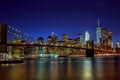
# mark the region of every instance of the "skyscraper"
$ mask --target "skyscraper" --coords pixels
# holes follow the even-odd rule
[[[90,40],[90,35],[88,31],[85,31],[85,45],[87,41]]]
[[[83,46],[84,42],[83,34],[79,34],[80,41],[80,45]]]
[[[112,38],[112,32],[109,32],[108,35],[108,45],[111,47],[113,47]]]
[[[109,32],[107,28],[103,28],[102,31],[102,47],[106,49],[112,49],[113,45],[112,40],[112,32]]]
[[[68,39],[68,34],[62,34],[62,41],[66,41],[67,42],[69,38]]]
[[[49,35],[47,38],[47,44],[56,44],[54,43],[58,42],[58,40],[57,35],[56,37],[53,31],[50,37]]]
[[[108,32],[107,28],[103,28],[102,31],[102,44],[105,46],[107,46],[108,42]]]
[[[54,38],[55,37],[54,32],[52,32],[51,37]]]
[[[98,45],[101,41],[102,35],[101,33],[103,33],[101,31],[101,27],[99,25],[96,29],[96,35],[97,43]]]
[[[99,20],[98,18],[98,25],[96,29],[96,38],[97,46],[100,46],[102,38],[102,33]]]

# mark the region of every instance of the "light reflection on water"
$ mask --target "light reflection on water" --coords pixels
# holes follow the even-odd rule
[[[120,57],[114,58],[116,57],[105,57],[107,58],[102,57],[88,58],[83,57],[79,58],[43,58],[31,59],[25,60],[25,63],[19,64],[1,65],[0,68],[0,80],[119,80],[120,72]]]

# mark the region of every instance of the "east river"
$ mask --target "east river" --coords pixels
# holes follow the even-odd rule
[[[79,58],[41,58],[29,59],[25,59],[25,62],[20,64],[12,64],[0,65],[0,80],[120,80],[120,57],[97,57],[91,58],[81,57]]]

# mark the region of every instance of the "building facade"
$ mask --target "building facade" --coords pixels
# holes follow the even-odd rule
[[[68,34],[62,34],[62,41],[68,42],[69,36],[68,38]]]
[[[86,46],[86,42],[90,40],[90,35],[88,31],[85,31],[85,42],[84,42]]]
[[[101,46],[102,36],[102,31],[100,26],[99,25],[96,29],[96,38],[97,46]]]
[[[111,49],[113,47],[112,40],[112,34],[113,33],[109,32],[107,28],[103,28],[102,31],[102,47],[105,49]]]

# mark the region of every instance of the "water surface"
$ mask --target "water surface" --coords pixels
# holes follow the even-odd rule
[[[0,65],[0,80],[120,80],[120,57],[99,57],[91,58],[81,57],[79,58],[44,58],[30,59],[26,59],[24,63],[20,64]]]

